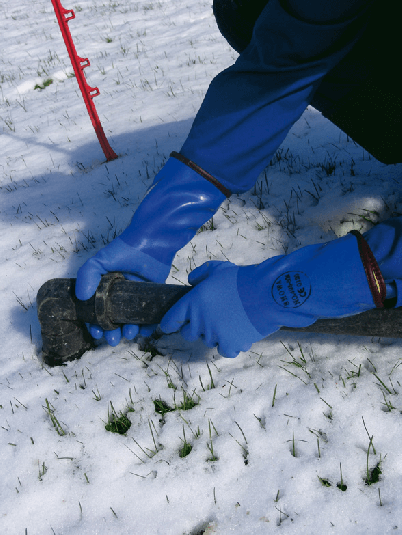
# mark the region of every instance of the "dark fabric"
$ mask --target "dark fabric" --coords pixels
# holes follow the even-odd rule
[[[344,22],[358,14],[367,4],[367,0],[333,0],[329,1],[321,0],[309,0],[308,2],[304,0],[282,0],[285,9],[294,16],[304,21],[322,24],[335,23]]]
[[[350,52],[340,63],[331,70],[323,80],[310,104],[318,110],[376,158],[386,164],[402,163],[402,139],[401,135],[402,113],[401,87],[397,65],[400,63],[401,48],[399,17],[391,15],[393,10],[384,8],[384,4],[378,3],[378,8],[369,23],[363,35]]]
[[[400,132],[402,121],[401,93],[395,66],[398,62],[401,47],[398,37],[398,17],[392,16],[389,10],[379,3],[376,15],[368,25],[363,35],[352,49],[323,79],[311,101],[311,105],[318,110],[376,158],[386,164],[402,162],[402,142]],[[238,53],[242,53],[250,43],[255,23],[269,0],[213,0],[213,11],[220,31],[228,42]],[[326,2],[310,0],[304,4],[298,0],[286,0],[286,9],[296,16],[304,15],[303,10],[318,20],[325,18],[339,18],[339,13],[346,9],[352,12],[364,4],[364,0],[336,0],[330,7]]]
[[[268,1],[269,0],[213,0],[213,11],[219,30],[228,42],[239,54],[247,47],[251,40],[253,30],[255,23]]]
[[[256,21],[267,4],[270,0],[213,0],[213,10],[219,30],[231,46],[240,54],[247,47],[251,40],[253,30]],[[314,20],[315,22],[342,21],[356,14],[365,4],[365,0],[335,0],[330,4],[317,0],[310,0],[304,3],[299,0],[283,0],[283,4],[291,14],[304,20]]]

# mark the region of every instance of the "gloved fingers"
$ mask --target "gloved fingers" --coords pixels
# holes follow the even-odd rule
[[[201,337],[201,339],[206,346],[210,348],[213,348],[218,346],[218,342],[213,341],[211,338],[202,334]]]
[[[108,271],[102,267],[101,263],[97,261],[95,257],[93,257],[83,264],[77,273],[77,277],[75,287],[75,293],[77,298],[81,300],[86,300],[91,298],[95,293],[101,279],[101,276],[107,273]],[[142,282],[148,282],[149,279],[125,272],[123,274],[127,280]],[[118,271],[117,267],[115,271]]]
[[[252,346],[251,342],[246,344],[239,350],[242,352],[246,352],[250,350]]]
[[[219,345],[218,347],[218,351],[220,355],[226,358],[236,358],[238,355],[240,351],[237,351],[232,348],[226,348]]]
[[[111,331],[103,331],[99,326],[95,325],[87,324],[87,328],[91,336],[95,339],[100,339],[104,336],[109,345],[116,346],[121,340],[122,335],[128,340],[132,340],[138,335],[139,331],[139,325],[124,325],[122,330],[119,328],[115,330]]]
[[[198,284],[210,276],[213,271],[218,268],[221,264],[234,265],[232,263],[225,261],[208,261],[200,266],[194,270],[189,274],[188,279],[189,284],[194,286]]]
[[[102,275],[112,271],[118,271],[123,273],[127,279],[142,281],[147,280],[143,277],[135,274],[138,270],[141,273],[146,263],[141,256],[141,253],[128,245],[119,238],[116,238],[83,264],[78,271],[75,290],[77,298],[81,300],[87,300],[94,294],[99,284]]]
[[[138,334],[140,329],[138,325],[127,324],[125,325],[124,325],[122,329],[122,336],[128,340],[133,340]]]
[[[214,261],[212,262],[207,262],[198,267],[194,270],[188,275],[188,283],[194,286],[198,284],[202,281],[209,276],[212,266],[210,265],[216,262]]]
[[[102,275],[106,273],[106,272],[94,258],[91,258],[81,266],[77,273],[77,277],[75,287],[75,293],[77,298],[81,300],[87,300],[94,294],[99,284]]]
[[[193,342],[200,338],[207,347],[212,348],[216,347],[219,342],[217,334],[214,330],[208,329],[208,325],[204,325],[204,323],[196,320],[193,316],[180,330],[181,335],[189,342]]]
[[[186,340],[190,342],[194,342],[195,341],[199,338],[201,337],[201,333],[196,329],[195,330],[195,326],[193,322],[188,322],[181,327],[180,332],[181,336]]]
[[[108,331],[104,331],[104,336],[108,344],[113,347],[117,346],[120,343],[122,334],[121,332],[121,328],[116,328],[118,329]]]
[[[226,358],[236,358],[240,351],[232,342],[231,339],[228,339],[228,334],[219,336],[214,332],[209,332],[207,331],[201,334],[201,338],[206,346],[210,348],[217,347],[219,354]]]
[[[158,326],[158,324],[151,324],[149,325],[144,325],[140,326],[139,331],[139,335],[145,337],[145,338],[150,336],[154,333]]]
[[[249,350],[252,346],[252,344],[248,343],[244,344],[240,347],[235,347],[231,344],[226,342],[224,342],[219,345],[218,350],[219,353],[226,358],[236,358],[240,352],[245,352]]]
[[[104,333],[102,329],[99,326],[90,324],[87,324],[86,323],[89,334],[95,339],[100,339],[102,338]]]
[[[211,333],[204,333],[196,331],[190,321],[181,328],[180,333],[184,339],[190,342],[193,342],[200,338],[207,347],[211,348],[217,347],[218,351],[220,355],[226,358],[236,358],[241,351],[246,351],[251,348],[251,344],[241,349],[236,348],[229,342],[225,340],[218,341],[216,336]]]
[[[212,348],[218,346],[219,342],[219,338],[218,334],[212,326],[207,323],[199,327],[200,333],[199,337],[200,336],[203,342],[207,347]]]
[[[164,316],[161,321],[160,325],[160,329],[166,334],[170,334],[179,331],[182,327],[187,321],[187,310],[188,308],[187,303],[189,302],[188,293],[178,301]]]

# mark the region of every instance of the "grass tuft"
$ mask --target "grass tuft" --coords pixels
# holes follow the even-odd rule
[[[192,445],[188,443],[185,441],[182,448],[179,451],[179,457],[182,458],[186,457],[187,456],[191,453],[192,449]]]
[[[60,437],[66,435],[66,432],[61,425],[54,413],[55,409],[54,408],[49,402],[46,397],[45,401],[46,403],[46,409],[44,406],[44,410],[46,411],[50,418],[52,423],[56,430]]]
[[[38,90],[44,90],[44,89],[52,84],[53,84],[53,80],[51,78],[47,78],[40,86],[40,84],[36,84],[34,88],[34,90],[40,89]]]
[[[367,476],[364,480],[365,484],[369,486],[373,484],[378,483],[380,480],[380,475],[382,474],[381,465],[381,461],[382,463],[381,459],[375,466],[375,467],[370,470],[367,470]]]
[[[195,407],[198,403],[190,396],[183,389],[183,402],[175,408],[186,411],[191,409]]]
[[[168,404],[161,399],[160,398],[153,401],[155,409],[155,413],[156,412],[162,415],[162,418],[166,413],[171,412],[172,412],[176,409],[171,408]]]
[[[319,480],[322,485],[322,486],[326,487],[330,487],[332,486],[328,479],[324,478],[322,478],[319,476],[317,476]]]
[[[206,460],[210,462],[215,462],[219,460],[219,458],[215,455],[213,446],[212,435],[212,428],[214,429],[216,434],[218,435],[218,434],[214,425],[210,419],[209,422],[209,434],[210,442],[206,444],[208,449],[212,455]]]
[[[122,412],[118,415],[113,406],[112,401],[110,403],[112,410],[111,415],[109,412],[108,422],[105,426],[106,430],[113,433],[117,433],[123,435],[127,433],[131,426],[131,422],[128,418],[127,415],[122,413]]]
[[[348,485],[344,484],[342,472],[341,466],[341,462],[340,464],[340,467],[341,481],[337,483],[337,488],[344,492],[345,491],[347,490],[347,486]]]

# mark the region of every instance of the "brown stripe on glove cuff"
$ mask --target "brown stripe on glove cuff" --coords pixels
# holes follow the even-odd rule
[[[232,195],[231,191],[224,186],[215,178],[192,161],[187,158],[181,154],[174,151],[170,154],[170,157],[174,157],[183,163],[196,172],[208,181],[210,182],[216,187],[228,198]]]
[[[377,262],[368,244],[359,231],[353,230],[349,232],[357,238],[360,256],[365,270],[368,282],[373,298],[375,304],[377,308],[383,308],[386,297],[386,289],[385,282]]]

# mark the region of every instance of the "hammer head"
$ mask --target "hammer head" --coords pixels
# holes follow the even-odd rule
[[[42,350],[45,363],[51,366],[61,365],[68,361],[74,360],[80,357],[88,350],[94,347],[93,340],[88,331],[84,321],[77,319],[75,289],[75,279],[51,279],[42,285],[37,295],[37,302],[38,316],[41,327],[43,346]]]

